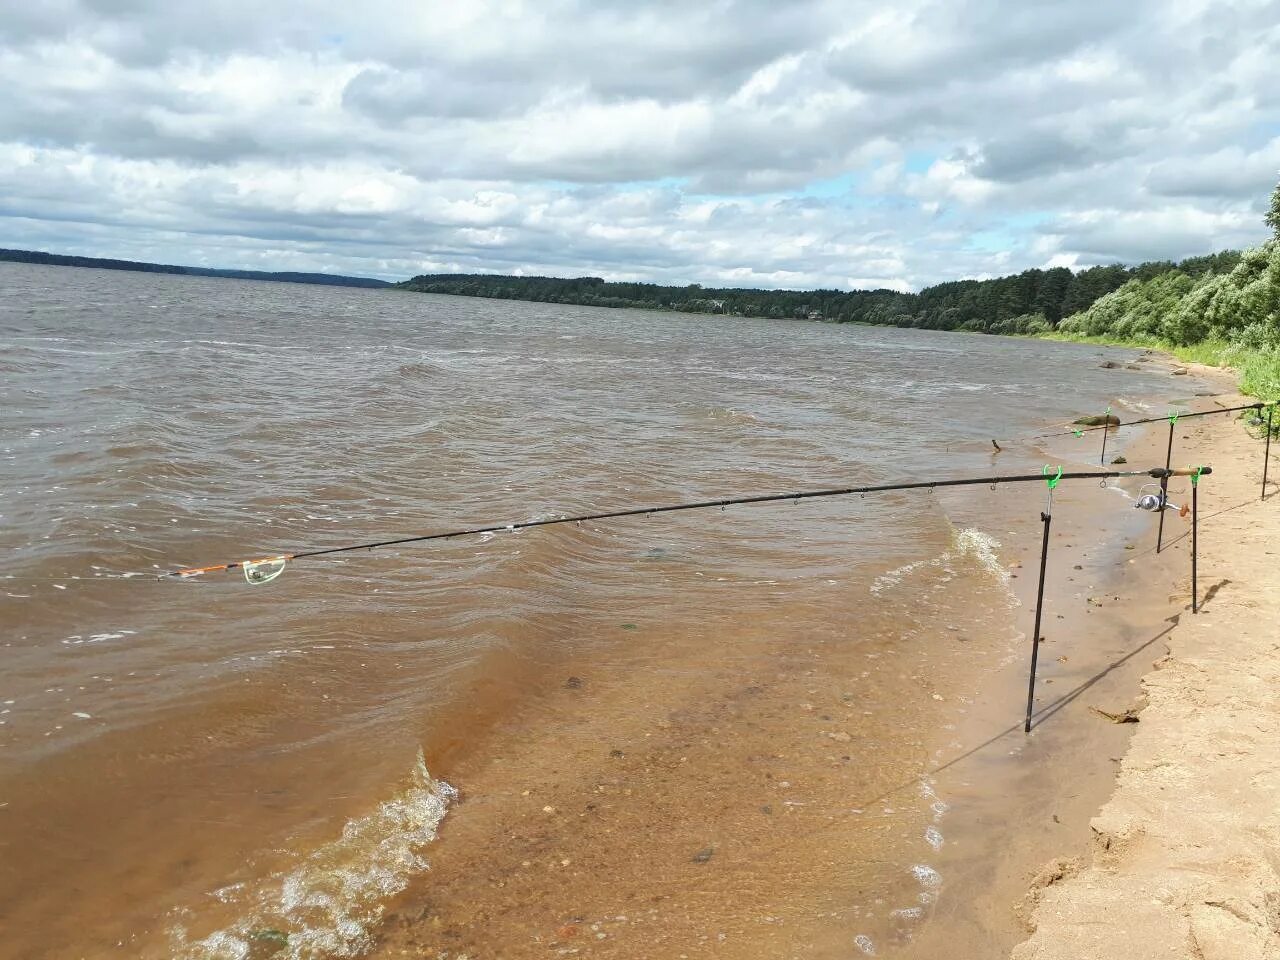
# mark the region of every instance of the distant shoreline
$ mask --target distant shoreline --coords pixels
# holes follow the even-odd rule
[[[0,262],[13,262],[55,266],[81,267],[125,271],[222,278],[240,279],[368,288],[386,288],[396,286],[391,282],[372,278],[302,272],[281,272],[209,268],[113,259],[53,254],[47,252],[12,249],[0,249]]]

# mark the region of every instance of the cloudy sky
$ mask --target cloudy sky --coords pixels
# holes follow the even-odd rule
[[[479,0],[223,0],[206,4],[153,0],[43,0],[0,4],[0,245],[200,265],[333,271],[398,279],[424,272],[510,272],[776,287],[917,287],[941,280],[1008,273],[1022,268],[1178,257],[1259,242],[1266,199],[1280,176],[1280,0],[1070,0],[898,0],[887,2],[800,0],[542,0],[528,3]]]

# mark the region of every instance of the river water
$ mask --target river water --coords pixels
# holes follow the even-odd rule
[[[566,855],[520,887],[548,926],[530,933],[515,900],[485,921],[507,956],[540,955],[584,921],[557,897],[609,898],[616,915],[641,912],[637,893],[663,881],[686,924],[795,923],[823,915],[847,955],[892,950],[947,889],[930,858],[945,841],[947,804],[922,773],[936,732],[955,722],[953,687],[969,668],[1022,656],[1020,625],[1001,558],[999,504],[915,493],[755,507],[511,533],[295,562],[267,585],[227,572],[181,582],[155,579],[169,569],[492,523],[734,495],[1038,468],[1038,453],[1009,449],[996,464],[988,438],[1036,431],[1071,411],[1134,408],[1157,388],[1156,373],[1099,369],[1096,349],[1030,340],[444,297],[418,294],[0,264],[0,927],[0,955],[11,958],[357,956],[377,946],[389,904],[440,879],[438,922],[474,939],[476,925],[445,895],[491,869],[533,870],[527,835],[497,826],[561,813],[544,795],[618,794],[606,825],[562,824],[563,843],[590,832],[592,865],[577,873]],[[625,956],[675,956],[690,947],[658,938]],[[859,807],[854,794],[875,797],[905,780],[914,786],[896,799]],[[676,841],[693,845],[668,877],[660,853]],[[655,745],[638,761],[603,738]]]

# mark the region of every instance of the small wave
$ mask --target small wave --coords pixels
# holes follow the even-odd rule
[[[259,954],[266,943],[274,960],[314,960],[321,957],[351,958],[372,947],[371,930],[382,915],[386,899],[403,890],[411,878],[429,867],[420,850],[432,840],[456,792],[448,783],[431,779],[420,750],[407,789],[369,814],[346,822],[340,838],[314,851],[292,870],[270,878],[254,896],[250,909],[235,922],[196,941],[188,941],[185,929],[174,930],[174,956],[180,960],[246,960]],[[213,895],[225,901],[240,899],[237,887],[216,890]]]
[[[1003,586],[1007,588],[1010,581],[1010,575],[1000,562],[997,551],[1001,543],[993,537],[975,528],[964,528],[954,533],[952,547],[932,559],[912,561],[878,576],[869,589],[872,594],[878,596],[900,583],[910,574],[925,567],[945,568],[959,559],[970,559],[989,573]]]
[[[759,417],[749,412],[730,407],[703,407],[695,408],[692,412],[699,418],[709,420],[717,424],[740,425],[757,425],[762,423]]]
[[[927,564],[941,562],[941,557],[931,561],[920,560],[905,564],[878,576],[871,586],[870,591],[873,595],[879,596],[886,590],[900,583],[906,576]]]
[[[400,365],[396,371],[399,376],[411,379],[436,375],[441,371],[439,365],[429,362],[413,362]]]

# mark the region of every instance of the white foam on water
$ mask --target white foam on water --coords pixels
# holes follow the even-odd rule
[[[1004,588],[1011,602],[1016,602],[1009,590],[1011,575],[1000,561],[997,552],[1001,544],[996,538],[975,528],[964,528],[954,532],[952,546],[934,558],[910,562],[878,576],[869,589],[873,596],[879,596],[889,589],[897,585],[913,572],[926,568],[942,569],[944,583],[956,576],[953,565],[957,560],[967,559],[975,562]]]
[[[932,562],[921,560],[905,564],[878,576],[871,586],[870,591],[874,596],[879,596],[887,589],[900,583],[905,576],[925,565]]]
[[[310,960],[357,957],[372,946],[372,930],[382,915],[388,898],[404,889],[412,878],[429,868],[420,849],[433,840],[456,792],[448,783],[431,779],[420,750],[408,786],[401,794],[379,805],[373,812],[345,823],[341,837],[313,851],[291,870],[269,878],[253,893],[227,887],[212,894],[220,900],[243,898],[249,906],[237,921],[193,942],[182,928],[172,930],[175,960],[247,960],[262,943],[281,944],[272,953],[273,960]]]
[[[917,864],[911,867],[911,872],[922,887],[929,888],[936,888],[940,886],[942,882],[942,877],[940,873],[931,866],[924,864]]]
[[[925,841],[936,851],[940,850],[944,842],[943,834],[934,826],[930,826],[925,829],[924,837]]]

